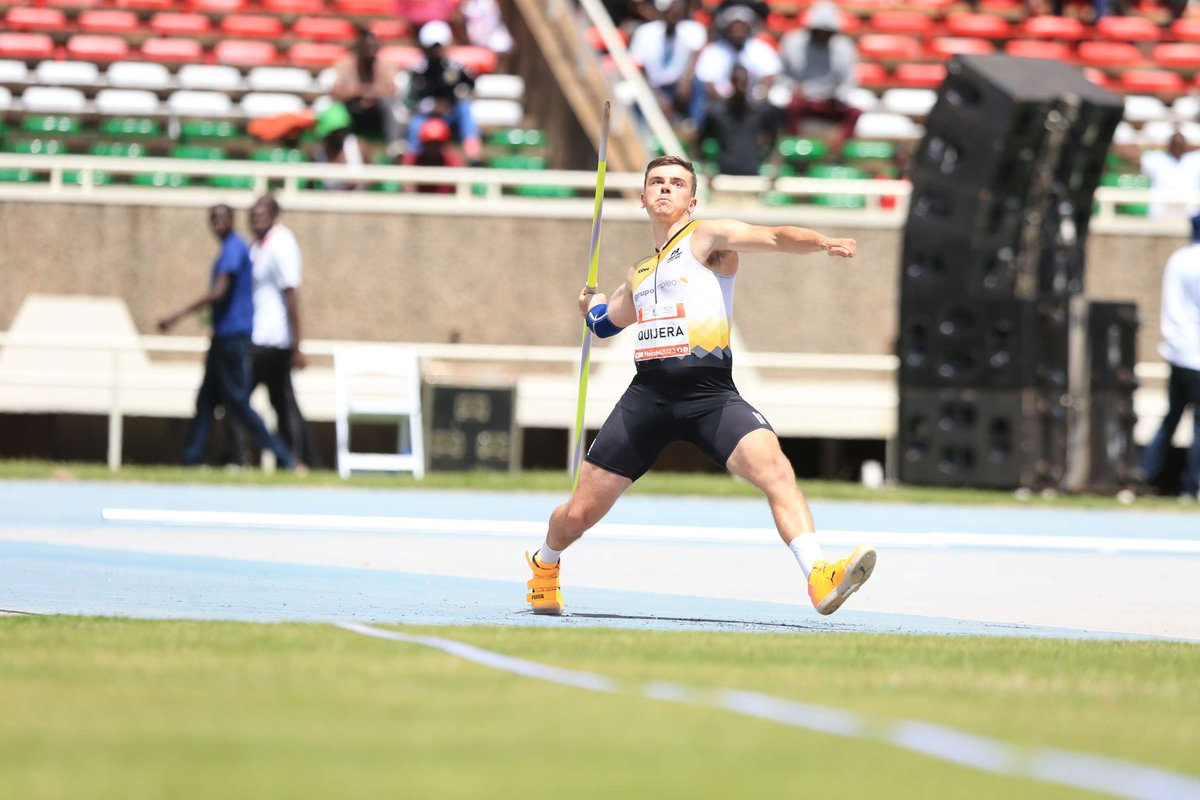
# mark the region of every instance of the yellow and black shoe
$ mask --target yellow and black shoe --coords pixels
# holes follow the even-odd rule
[[[536,553],[533,557],[526,551],[527,562],[534,576],[527,582],[528,592],[526,598],[534,614],[551,615],[562,615],[564,607],[559,581],[559,563],[546,565],[536,561]]]
[[[848,557],[835,562],[820,561],[815,564],[808,578],[808,590],[810,598],[818,613],[825,615],[831,614],[838,609],[847,598],[861,587],[872,574],[876,561],[876,552],[872,547],[864,545],[859,547]]]

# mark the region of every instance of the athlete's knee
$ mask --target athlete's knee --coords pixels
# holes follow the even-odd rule
[[[591,503],[574,498],[567,504],[563,518],[568,530],[578,536],[598,523],[603,516],[603,510]]]

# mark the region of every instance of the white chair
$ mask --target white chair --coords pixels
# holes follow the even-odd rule
[[[848,104],[856,108],[865,113],[878,110],[880,105],[880,100],[879,96],[869,89],[861,87],[856,87],[848,92]]]
[[[523,99],[525,85],[523,79],[517,75],[498,74],[490,73],[477,76],[475,84],[475,97],[480,98],[515,100],[519,101]]]
[[[1144,95],[1127,95],[1125,99],[1124,119],[1134,124],[1164,119],[1169,116],[1167,108],[1163,102],[1156,97]]]
[[[85,112],[86,98],[81,90],[57,86],[34,86],[26,89],[21,97],[23,107],[26,112],[37,113],[58,113],[77,114]]]
[[[1112,143],[1116,145],[1136,145],[1138,142],[1138,132],[1129,122],[1122,121],[1115,127]]]
[[[0,85],[0,109],[6,110],[12,106],[12,96],[10,90],[6,87]]]
[[[512,100],[492,99],[477,99],[472,104],[472,112],[477,125],[482,128],[505,127],[515,127],[521,125],[524,115],[522,104]]]
[[[337,68],[332,66],[324,69],[319,73],[316,79],[316,89],[322,92],[327,92],[331,91],[337,80]]]
[[[21,83],[26,82],[28,75],[28,69],[24,62],[10,59],[0,60],[0,83]]]
[[[387,346],[336,347],[334,354],[337,460],[339,476],[347,479],[353,470],[397,472],[411,472],[418,480],[424,476],[425,466],[420,367],[417,352],[411,348]],[[399,428],[396,453],[366,453],[350,451],[350,427],[353,420],[382,422],[397,421]]]
[[[251,90],[273,92],[307,93],[313,90],[314,81],[308,70],[292,67],[255,67],[250,70],[246,77],[246,83]]]
[[[171,85],[171,75],[165,65],[151,62],[115,62],[110,64],[105,73],[107,79],[110,86],[116,88],[127,88],[157,90],[168,89]]]
[[[47,86],[94,85],[99,81],[99,70],[96,64],[90,62],[74,61],[53,61],[47,60],[39,63],[34,72],[37,82]]]
[[[1186,95],[1178,98],[1171,104],[1171,112],[1177,120],[1194,120],[1200,117],[1200,97],[1193,95]]]
[[[239,89],[242,84],[241,73],[234,67],[227,65],[186,64],[181,67],[176,75],[177,84],[181,89],[200,90],[231,91]]]
[[[230,115],[232,103],[229,97],[223,93],[210,91],[179,90],[169,96],[167,103],[170,112],[176,116],[187,117],[217,117]]]
[[[937,101],[937,93],[930,89],[908,88],[893,88],[885,91],[880,98],[881,105],[883,111],[904,115],[910,117],[926,117]]]
[[[95,100],[96,109],[100,114],[109,115],[152,115],[157,113],[159,109],[159,102],[157,96],[149,90],[129,89],[104,89],[97,93]]]
[[[923,128],[915,123],[907,116],[883,112],[869,112],[861,115],[855,129],[855,137],[865,139],[884,139],[907,140],[919,138],[922,134]]]
[[[246,117],[254,119],[288,113],[295,113],[306,109],[306,104],[301,97],[291,94],[268,92],[250,92],[243,97],[240,103],[240,108]]]

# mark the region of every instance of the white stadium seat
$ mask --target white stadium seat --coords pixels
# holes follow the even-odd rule
[[[115,62],[110,64],[105,73],[109,86],[123,88],[150,89],[154,90],[170,88],[171,84],[171,76],[165,65],[151,62]]]
[[[1165,147],[1176,131],[1180,132],[1191,146],[1200,145],[1200,124],[1193,121],[1178,123],[1168,120],[1157,120],[1147,123],[1142,127],[1138,136],[1138,141],[1142,146]]]
[[[0,83],[20,83],[27,81],[28,69],[24,62],[8,59],[0,60]]]
[[[232,102],[228,96],[219,92],[184,90],[180,90],[171,94],[167,102],[169,111],[176,116],[191,117],[226,116],[230,114],[232,109]]]
[[[319,91],[327,92],[331,91],[336,82],[337,76],[337,69],[334,67],[327,67],[320,72],[316,79],[316,86]]]
[[[246,77],[246,83],[251,90],[261,91],[304,93],[314,91],[314,82],[309,70],[291,67],[255,67],[249,71]]]
[[[159,112],[159,101],[156,95],[151,91],[138,89],[104,89],[97,93],[95,100],[97,111],[102,114],[109,115],[151,115]]]
[[[496,99],[479,99],[472,104],[472,112],[478,126],[485,128],[496,127],[514,127],[522,124],[524,113],[522,105],[516,101]]]
[[[919,138],[923,133],[923,128],[915,123],[907,116],[883,112],[869,112],[863,114],[859,119],[855,129],[855,137],[865,139],[896,139],[905,140]]]
[[[250,92],[242,98],[240,105],[243,114],[250,118],[259,118],[288,113],[294,113],[304,110],[307,104],[301,97],[291,94],[268,92]]]
[[[1112,143],[1118,145],[1136,145],[1138,141],[1138,132],[1130,123],[1123,121],[1117,124],[1113,137]]]
[[[868,89],[861,87],[857,87],[848,92],[848,104],[864,112],[874,111],[878,109],[880,105],[880,99],[875,93]]]
[[[0,110],[6,110],[12,106],[12,96],[10,90],[6,87],[0,85]]]
[[[21,97],[23,107],[26,112],[39,113],[61,113],[76,114],[81,113],[85,110],[86,100],[82,91],[71,88],[55,86],[35,86],[26,89]]]
[[[1186,95],[1176,99],[1171,106],[1171,112],[1177,120],[1194,120],[1200,117],[1200,99],[1194,95]]]
[[[182,89],[229,91],[239,89],[242,85],[241,73],[234,66],[222,65],[185,64],[181,67],[176,76],[178,86]]]
[[[524,82],[521,76],[491,73],[478,76],[475,83],[475,97],[484,98],[514,100],[522,100],[524,93]]]
[[[1124,119],[1134,124],[1163,119],[1169,117],[1165,104],[1156,97],[1145,95],[1127,95],[1125,99]]]
[[[39,62],[35,70],[35,77],[38,82],[47,86],[82,85],[93,85],[99,82],[99,70],[96,64],[90,62],[76,61],[47,61]]]
[[[926,117],[937,101],[937,92],[931,89],[909,88],[893,88],[885,91],[880,98],[882,110],[911,117]]]

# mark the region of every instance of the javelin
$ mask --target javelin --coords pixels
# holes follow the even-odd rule
[[[605,100],[601,124],[593,217],[589,255],[589,262],[586,287],[594,292],[597,286],[600,237],[605,176],[607,167],[606,158],[610,116],[610,102]],[[585,322],[583,332],[575,427],[575,444],[572,456],[572,492],[577,486],[580,466],[584,452],[585,438],[584,418],[590,361],[591,332]]]

